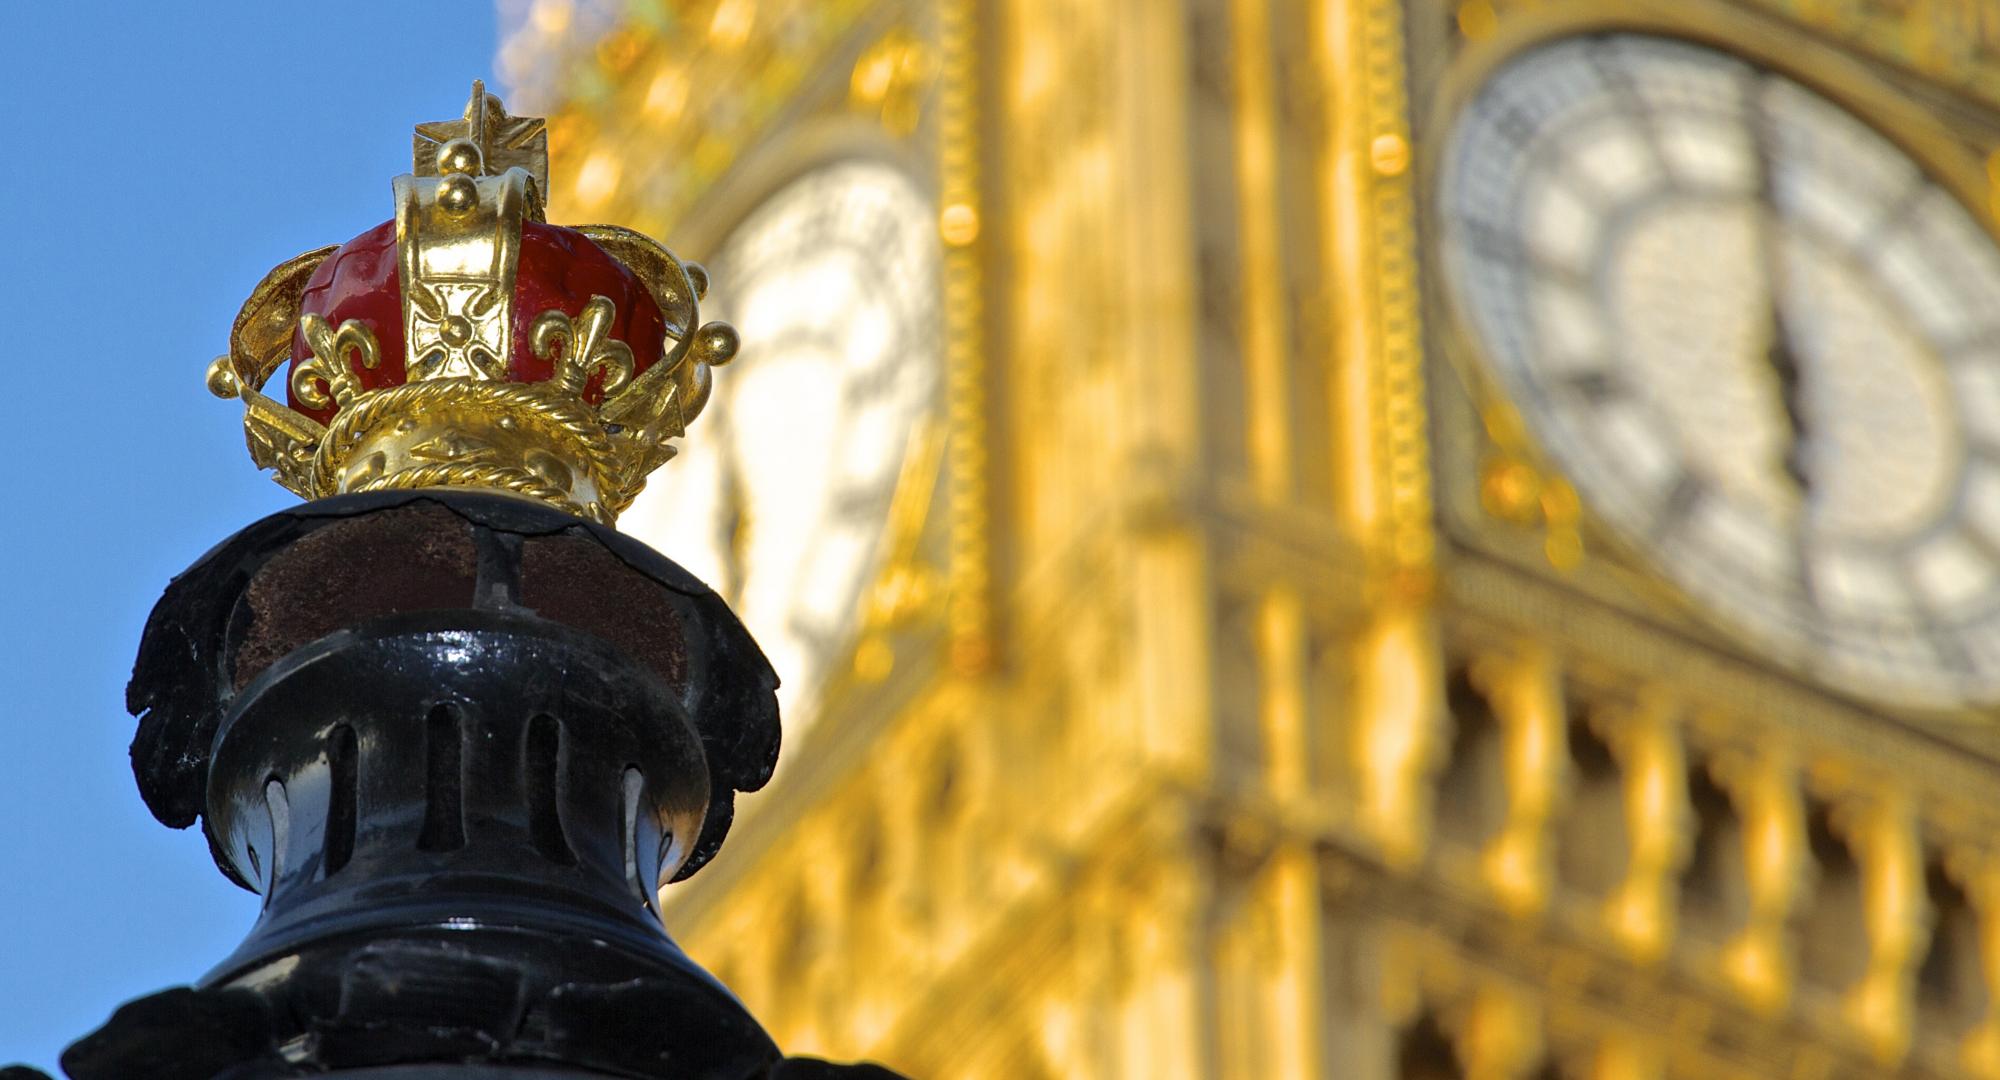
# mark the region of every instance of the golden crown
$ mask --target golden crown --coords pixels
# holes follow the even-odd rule
[[[210,364],[207,385],[218,396],[243,400],[250,456],[284,486],[308,500],[342,493],[432,487],[473,487],[512,492],[609,525],[638,493],[648,474],[675,454],[668,440],[682,434],[710,395],[710,369],[735,355],[738,335],[726,322],[700,323],[698,305],[707,288],[706,271],[637,232],[610,225],[553,226],[546,223],[547,153],[544,119],[512,116],[476,81],[463,118],[416,127],[412,173],[394,178],[395,217],[345,243],[305,253],[274,268],[252,291],[232,327],[229,352]],[[283,402],[262,392],[269,377],[290,362]]]

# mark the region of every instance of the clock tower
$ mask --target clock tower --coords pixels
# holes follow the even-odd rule
[[[2000,778],[2000,15],[1972,0],[711,0],[634,4],[525,3],[501,55],[506,76],[553,113],[552,170],[563,219],[629,221],[714,269],[711,305],[747,342],[676,460],[620,521],[717,587],[771,654],[788,696],[783,782],[742,806],[729,859],[664,893],[668,924],[789,1046],[933,1077],[1433,1077],[2000,1076],[2000,823],[1984,795]]]

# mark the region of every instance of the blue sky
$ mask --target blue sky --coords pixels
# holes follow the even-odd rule
[[[217,874],[196,831],[172,832],[150,819],[131,781],[123,692],[144,618],[169,578],[234,530],[295,500],[247,462],[236,404],[209,397],[201,378],[247,292],[270,266],[310,248],[343,240],[391,216],[390,177],[408,169],[410,124],[456,115],[475,76],[494,80],[495,20],[490,2],[200,3],[71,3],[0,4],[0,97],[8,112],[0,170],[0,301],[8,340],[0,389],[0,457],[7,479],[0,529],[0,972],[0,1065],[17,1060],[53,1071],[61,1047],[100,1023],[121,1001],[198,977],[249,930],[256,900]]]

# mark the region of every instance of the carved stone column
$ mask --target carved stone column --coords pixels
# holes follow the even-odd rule
[[[1606,738],[1618,760],[1623,779],[1628,862],[1622,880],[1604,907],[1609,930],[1631,957],[1645,964],[1661,959],[1675,932],[1672,888],[1689,853],[1685,822],[1688,816],[1685,757],[1680,734],[1665,694],[1651,695],[1606,724]]]

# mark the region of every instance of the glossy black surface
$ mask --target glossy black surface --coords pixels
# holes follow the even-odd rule
[[[478,559],[458,608],[536,605],[522,590],[534,584],[552,598],[600,596],[609,604],[631,608],[633,585],[648,586],[657,609],[669,610],[683,633],[688,671],[674,688],[702,740],[711,776],[710,807],[681,879],[694,872],[718,851],[731,821],[735,793],[760,789],[775,766],[779,745],[775,674],[721,597],[676,564],[625,534],[526,500],[501,495],[439,490],[339,496],[293,507],[252,524],[211,550],[172,582],[148,619],[126,705],[141,721],[131,749],[135,777],[149,809],[165,824],[179,829],[194,824],[202,811],[213,735],[236,692],[233,674],[246,637],[244,606],[254,576],[293,547],[331,527],[354,527],[389,535],[391,543],[369,550],[365,537],[348,541],[355,565],[333,567],[355,573],[353,595],[373,584],[392,589],[394,567],[367,564],[397,560],[399,546],[407,549],[456,519]],[[530,544],[556,542],[600,552],[633,575],[622,582],[557,566],[546,583],[528,581],[523,563]],[[618,631],[615,612],[597,611],[587,631]],[[426,521],[400,525],[390,521],[399,511],[432,512]],[[389,614],[400,597],[380,596]]]
[[[312,1075],[394,1080],[502,1080],[594,1076],[731,1080],[890,1077],[884,1070],[782,1057],[738,1001],[671,942],[654,905],[662,881],[693,872],[721,846],[737,793],[767,780],[777,752],[776,680],[748,635],[715,595],[669,561],[613,531],[508,497],[430,492],[346,497],[306,505],[255,524],[212,551],[171,585],[150,619],[128,699],[141,721],[132,760],[146,802],[167,825],[202,823],[219,868],[266,899],[260,918],[240,947],[197,983],[133,1001],[63,1055],[73,1080],[249,1080]]]

